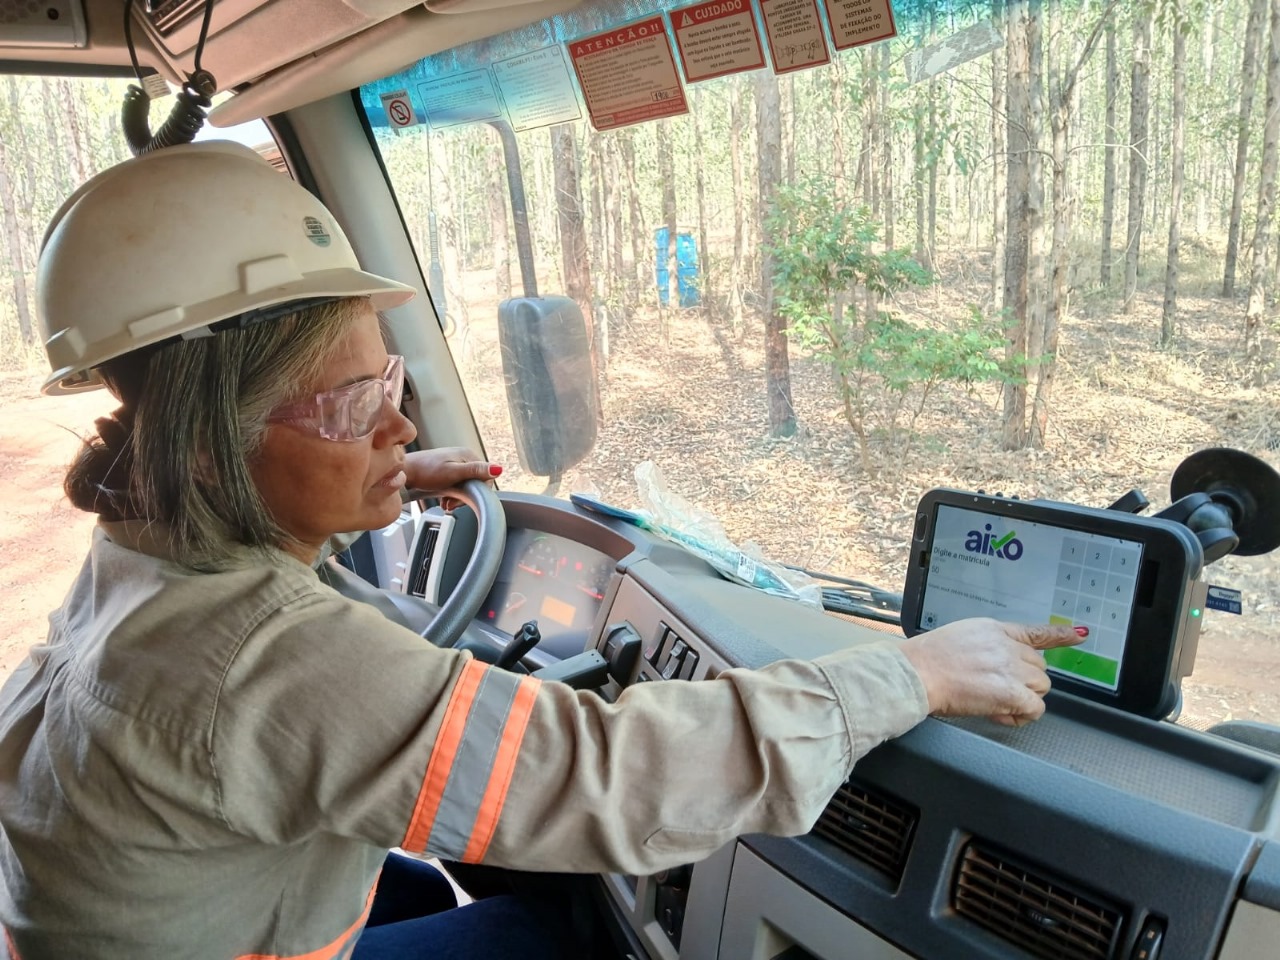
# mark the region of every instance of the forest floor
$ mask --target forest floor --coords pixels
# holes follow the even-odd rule
[[[1169,478],[1182,458],[1203,446],[1235,445],[1277,464],[1274,446],[1280,445],[1280,395],[1240,386],[1240,307],[1212,297],[1185,295],[1180,298],[1182,336],[1173,351],[1156,349],[1161,298],[1144,290],[1132,315],[1117,316],[1111,300],[1080,298],[1063,333],[1047,450],[1010,453],[999,449],[1000,397],[996,387],[940,390],[920,417],[910,451],[875,449],[871,472],[865,468],[824,365],[792,352],[792,386],[800,432],[788,440],[768,436],[761,337],[753,325],[741,342],[700,310],[670,312],[667,341],[654,333],[656,317],[639,313],[613,335],[603,426],[592,454],[567,474],[559,493],[586,491],[623,506],[638,506],[633,467],[646,458],[658,464],[671,488],[720,519],[733,539],[755,542],[771,558],[901,588],[914,506],[923,492],[938,485],[1040,496],[1101,507],[1136,486],[1158,507],[1167,503]],[[45,635],[47,613],[57,605],[82,561],[93,522],[63,498],[60,479],[82,436],[112,404],[105,392],[58,398],[39,397],[40,372],[0,373],[0,478],[5,496],[0,518],[0,677]],[[1227,559],[1211,568],[1209,580],[1244,590],[1245,616],[1210,614],[1205,623],[1194,676],[1185,684],[1185,716],[1199,724],[1231,718],[1280,722],[1280,556]],[[471,401],[491,458],[507,465],[503,488],[540,492],[547,481],[521,471],[511,439],[496,334],[496,301],[472,295],[466,377]],[[894,307],[911,319],[962,315],[981,294],[980,276],[956,269],[941,284],[900,297]],[[492,274],[475,273],[465,279],[470,292],[493,290]]]
[[[1280,467],[1280,390],[1241,387],[1242,305],[1191,293],[1179,298],[1181,336],[1171,351],[1157,348],[1162,300],[1159,290],[1143,290],[1131,315],[1118,315],[1115,301],[1101,296],[1078,298],[1062,335],[1047,449],[1010,452],[1000,450],[1000,393],[996,386],[939,389],[917,422],[910,448],[874,449],[871,472],[864,468],[854,435],[843,417],[828,366],[792,351],[791,384],[800,433],[787,440],[768,436],[762,339],[756,322],[739,343],[724,324],[698,310],[671,312],[666,343],[656,334],[657,315],[636,315],[613,335],[604,400],[604,424],[593,452],[565,476],[559,493],[587,492],[624,507],[640,507],[633,467],[642,460],[653,459],[671,488],[719,519],[733,540],[754,542],[772,559],[902,589],[915,506],[923,492],[938,485],[1105,506],[1135,486],[1158,508],[1168,505],[1170,476],[1184,457],[1207,446],[1238,446]],[[1223,559],[1208,571],[1208,581],[1244,591],[1245,615],[1209,614],[1204,625],[1194,674],[1184,686],[1186,719],[1198,725],[1233,718],[1280,722],[1280,557],[1280,550],[1268,557]],[[469,396],[490,456],[508,466],[503,487],[540,493],[547,481],[522,472],[511,439],[495,325],[473,319],[496,316],[496,302],[473,299],[466,368]],[[919,324],[936,317],[961,317],[984,296],[986,270],[943,265],[943,283],[899,297],[893,309]],[[468,289],[492,290],[492,273],[468,276]]]

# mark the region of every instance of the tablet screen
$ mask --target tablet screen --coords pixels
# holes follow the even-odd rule
[[[918,626],[926,630],[960,619],[983,616],[1013,622],[1088,626],[1089,637],[1080,645],[1045,652],[1049,668],[1110,691],[1116,691],[1132,613],[1142,546],[1135,542],[939,504],[937,511]]]

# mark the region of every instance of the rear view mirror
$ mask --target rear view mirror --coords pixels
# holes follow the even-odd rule
[[[591,339],[581,308],[572,298],[561,296],[511,298],[499,304],[499,338],[509,412],[520,464],[526,471],[558,482],[563,472],[583,459],[595,444],[600,408],[591,353]]]

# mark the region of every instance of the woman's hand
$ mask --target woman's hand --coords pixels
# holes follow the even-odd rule
[[[489,481],[501,475],[503,467],[481,459],[472,451],[458,446],[414,451],[406,455],[404,468],[407,478],[406,489],[423,495],[432,496],[470,479]]]
[[[1003,623],[992,619],[968,619],[947,624],[903,641],[901,649],[918,672],[927,691],[930,713],[947,716],[986,716],[1005,725],[1020,726],[1040,717],[1044,711],[1043,697],[1051,687],[1041,650],[1080,643],[1083,638],[1073,627],[1035,626]]]

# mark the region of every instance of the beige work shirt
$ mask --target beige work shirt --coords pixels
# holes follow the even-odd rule
[[[0,693],[0,916],[9,953],[24,959],[251,960],[347,958],[362,929],[388,847],[520,869],[645,874],[703,857],[741,833],[799,834],[807,831],[860,755],[916,724],[928,710],[922,682],[892,641],[862,646],[812,662],[784,661],[756,671],[732,670],[709,682],[637,684],[610,704],[597,695],[487,667],[465,653],[442,649],[323,585],[311,568],[284,554],[244,553],[223,572],[200,573],[171,562],[160,536],[132,522],[99,526],[85,565],[51,623],[48,641],[34,648]]]

